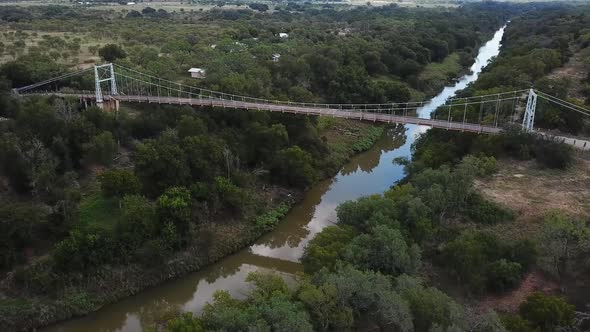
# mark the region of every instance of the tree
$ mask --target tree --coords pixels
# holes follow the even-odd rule
[[[23,257],[23,250],[28,246],[33,245],[36,238],[36,234],[42,223],[46,218],[46,213],[40,207],[22,203],[15,203],[11,204],[3,204],[0,207],[0,269],[10,268],[14,264],[20,262]]]
[[[556,296],[547,296],[540,292],[536,292],[529,296],[521,305],[519,309],[520,315],[525,319],[532,323],[535,327],[539,328],[541,332],[549,332],[554,331],[559,327],[567,327],[573,323],[575,307],[560,297]]]
[[[311,240],[306,247],[302,259],[306,273],[311,274],[318,271],[324,267],[331,270],[335,267],[337,262],[343,258],[345,248],[352,239],[356,236],[357,232],[350,226],[342,225],[344,226],[334,226],[326,227]]]
[[[121,59],[126,57],[127,55],[123,48],[118,45],[114,44],[107,44],[98,50],[98,54],[106,61],[109,62],[113,62],[117,59]],[[148,8],[150,7],[145,7]]]
[[[152,15],[156,13],[156,9],[153,8],[148,6],[143,9],[142,10],[142,14],[147,15]]]
[[[161,138],[157,140],[149,140],[144,143],[138,145],[135,157],[135,171],[141,182],[145,193],[152,197],[157,195],[167,188],[174,186],[180,186],[189,183],[191,175],[185,151],[172,140]]]
[[[189,313],[184,313],[179,317],[173,319],[167,323],[167,327],[166,332],[204,332],[205,330],[202,325],[201,320],[196,317],[194,317],[192,313],[188,312]]]
[[[183,236],[187,235],[188,230],[191,219],[191,196],[190,191],[183,187],[171,187],[164,192],[157,200],[157,211],[160,222],[162,224],[169,222],[173,224],[180,233]]]
[[[571,218],[558,211],[548,214],[545,220],[542,229],[542,243],[547,255],[551,258],[550,266],[551,270],[561,277],[569,271],[570,261],[589,251],[590,237],[590,229],[583,220]]]
[[[292,186],[303,188],[307,187],[313,183],[317,178],[317,174],[312,165],[312,158],[310,154],[297,146],[293,146],[279,151],[273,161],[271,168],[271,174],[277,181],[285,183]]]
[[[463,308],[451,298],[436,288],[431,287],[425,288],[420,280],[404,275],[397,278],[397,285],[396,289],[409,304],[413,318],[413,323],[415,331],[429,331],[431,327],[437,326],[445,328],[455,325],[464,326],[464,315]]]
[[[139,180],[131,170],[121,169],[110,169],[105,171],[98,177],[101,184],[101,188],[104,196],[109,197],[115,197],[119,202],[119,207],[121,207],[121,200],[123,196],[136,194],[140,192],[140,184]]]
[[[420,248],[416,245],[408,245],[399,230],[389,228],[384,225],[378,225],[371,230],[369,234],[362,234],[353,239],[346,248],[344,256],[347,261],[362,269],[371,269],[396,276],[404,273],[411,274],[416,272],[421,262],[421,257]]]
[[[267,4],[257,3],[251,3],[247,5],[249,6],[248,7],[254,10],[256,10],[260,12],[264,12],[268,11],[269,8]]]
[[[127,195],[122,199],[121,210],[121,216],[117,223],[116,229],[117,235],[124,246],[131,250],[138,248],[144,242],[157,233],[157,225],[156,210],[154,204],[144,197],[136,195]]]
[[[98,163],[104,165],[110,165],[112,162],[118,150],[118,147],[110,131],[105,131],[100,134],[94,137],[90,143],[83,145],[85,152],[85,159],[87,162]]]

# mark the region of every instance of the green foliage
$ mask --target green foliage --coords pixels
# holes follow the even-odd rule
[[[255,222],[256,228],[264,232],[272,230],[288,212],[291,207],[287,204],[284,203],[271,210],[255,218]]]
[[[0,207],[0,269],[8,268],[17,263],[22,262],[24,249],[33,245],[34,241],[38,240],[39,233],[47,214],[43,209],[37,206],[31,206],[27,204],[20,204],[5,204]]]
[[[356,141],[352,146],[352,150],[356,153],[362,152],[367,150],[371,148],[379,138],[383,135],[384,129],[383,127],[373,127],[365,136],[361,137],[361,139]]]
[[[574,315],[574,306],[568,303],[563,298],[556,296],[548,296],[538,292],[529,296],[521,305],[519,309],[519,312],[522,317],[530,322],[542,332],[547,332],[554,331],[559,327],[567,327],[573,323]]]
[[[465,215],[471,220],[476,223],[485,224],[489,225],[512,220],[515,218],[512,211],[504,207],[499,204],[485,198],[478,194],[474,194],[469,197],[468,203],[465,209]]]
[[[317,173],[312,164],[312,158],[310,154],[297,146],[293,146],[279,151],[275,157],[271,167],[272,174],[277,180],[289,185],[297,187],[305,188],[311,185],[317,178]]]
[[[530,322],[523,318],[519,315],[515,314],[503,314],[501,318],[502,323],[507,330],[511,332],[535,332],[537,331]]]
[[[114,44],[106,44],[105,46],[101,47],[98,51],[98,55],[103,58],[106,62],[114,62],[115,60],[125,58],[127,55],[125,51],[123,50],[121,46]]]
[[[384,225],[378,225],[372,229],[368,234],[363,234],[355,237],[345,249],[344,259],[360,269],[369,269],[396,276],[402,274],[412,274],[416,272],[421,262],[421,253],[420,248],[416,245],[408,245],[399,230],[389,228]]]
[[[116,233],[121,243],[127,246],[128,250],[133,250],[139,247],[143,243],[157,233],[157,225],[156,210],[154,204],[144,197],[135,195],[129,196],[124,197],[122,201],[121,214],[116,226]]]
[[[530,251],[521,255],[514,251],[529,245],[525,243],[517,245],[509,246],[503,243],[495,236],[490,233],[466,231],[455,239],[445,244],[441,253],[441,260],[459,279],[467,284],[474,292],[481,292],[486,288],[497,291],[503,291],[517,285],[523,274],[523,266],[527,267],[534,258],[536,251]],[[511,258],[523,261],[510,261]]]
[[[124,169],[108,169],[99,176],[99,180],[101,184],[101,189],[105,197],[114,197],[121,200],[125,195],[131,195],[139,193],[140,189],[140,184],[139,180],[132,171]]]
[[[111,133],[106,131],[94,137],[90,143],[84,145],[85,155],[85,161],[92,163],[98,163],[104,165],[110,165],[118,150],[118,147]]]
[[[546,216],[542,227],[541,242],[544,251],[549,260],[546,264],[549,271],[561,277],[570,271],[572,262],[590,252],[590,228],[585,221],[569,217],[558,211],[555,211]]]
[[[435,326],[446,328],[456,324],[460,326],[464,324],[463,319],[463,308],[447,295],[435,288],[431,287],[426,288],[419,281],[407,276],[401,276],[397,281],[397,290],[408,303],[413,317],[414,330],[419,331],[428,331]]]
[[[201,319],[194,317],[192,313],[188,312],[189,313],[185,313],[180,317],[173,319],[167,323],[166,330],[168,332],[204,332],[205,330],[202,325]]]
[[[91,228],[82,230],[77,229],[72,231],[68,237],[57,244],[54,251],[54,257],[57,268],[62,271],[71,271],[88,272],[105,263],[113,261],[113,257],[117,257],[116,252],[116,244],[111,233],[109,231],[99,228]]]
[[[191,222],[191,194],[189,190],[183,187],[172,187],[165,191],[157,200],[157,213],[159,221],[162,225],[169,223],[174,225],[175,229],[179,231],[182,236],[187,235],[189,227],[189,223]]]
[[[535,147],[535,156],[538,162],[540,162],[544,167],[559,169],[565,169],[572,165],[574,161],[574,149],[573,147],[562,142],[555,141],[548,139],[538,138]]]
[[[510,289],[518,285],[522,276],[522,268],[520,264],[515,262],[511,262],[505,259],[501,259],[490,264],[487,271],[488,288],[500,292]]]
[[[316,272],[323,268],[331,270],[335,268],[338,261],[342,260],[346,247],[349,243],[358,233],[350,226],[342,225],[344,226],[330,226],[325,228],[310,241],[306,247],[302,259],[306,273],[311,274]]]

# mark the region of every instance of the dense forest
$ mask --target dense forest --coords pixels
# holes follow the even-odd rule
[[[201,268],[241,248],[274,227],[306,188],[338,171],[348,158],[371,147],[384,131],[384,126],[332,119],[218,109],[151,105],[111,112],[82,105],[77,101],[54,97],[17,98],[9,90],[96,62],[111,61],[176,81],[230,93],[286,100],[332,102],[402,102],[426,98],[470,66],[481,43],[510,18],[517,16],[506,32],[505,47],[497,60],[464,95],[474,95],[544,84],[553,92],[562,84],[546,83],[545,75],[564,64],[577,48],[586,47],[588,17],[575,9],[487,2],[450,9],[406,9],[395,6],[365,7],[344,10],[300,4],[270,12],[258,5],[249,9],[169,12],[148,7],[141,12],[53,6],[3,8],[0,12],[0,55],[0,240],[0,324],[9,330],[30,329],[89,312],[145,288]],[[490,137],[432,131],[417,140],[412,161],[405,161],[407,178],[384,194],[342,204],[338,209],[338,224],[321,232],[308,246],[303,260],[307,274],[290,287],[276,275],[252,274],[253,291],[242,301],[220,291],[200,316],[185,314],[156,327],[173,331],[226,330],[339,330],[356,328],[404,331],[549,331],[574,324],[575,309],[561,297],[536,294],[524,301],[517,315],[473,314],[421,275],[424,265],[431,265],[461,285],[464,292],[476,296],[513,289],[546,251],[534,240],[505,241],[485,228],[514,220],[513,212],[483,197],[473,188],[476,180],[494,175],[497,158],[535,159],[543,167],[565,169],[575,161],[574,152],[562,144],[509,129],[503,136]],[[565,233],[572,252],[555,252],[553,273],[569,273],[584,254],[582,242],[587,236],[585,222],[558,213],[545,219],[546,243],[559,247]],[[550,109],[539,116],[541,126],[575,132],[584,131],[584,122],[558,112],[553,123]],[[205,67],[207,77],[197,81],[186,74],[189,67]],[[90,78],[68,83],[92,88]],[[526,39],[533,26],[538,39]]]

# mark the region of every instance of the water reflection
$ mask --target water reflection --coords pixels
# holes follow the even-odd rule
[[[200,271],[142,292],[87,316],[62,323],[44,330],[54,332],[89,331],[115,331],[138,332],[152,319],[164,310],[163,305],[174,306],[185,311],[200,312],[207,301],[211,301],[213,293],[217,290],[226,290],[236,297],[243,298],[250,288],[245,281],[246,276],[252,271],[278,271],[289,281],[296,272],[302,271],[301,265],[297,263],[305,247],[311,238],[325,227],[336,222],[336,207],[344,201],[357,199],[367,195],[382,193],[404,176],[403,167],[392,162],[396,157],[411,157],[411,145],[419,134],[424,132],[430,128],[411,125],[394,127],[388,130],[386,135],[380,139],[372,149],[355,157],[332,179],[326,180],[313,187],[305,196],[301,203],[294,207],[286,217],[273,232],[263,237],[252,246],[224,259],[220,262]],[[504,28],[500,28],[490,41],[480,48],[476,61],[472,67],[472,73],[464,76],[452,86],[446,88],[426,105],[418,111],[419,116],[426,117],[449,98],[475,80],[485,65],[498,54]]]

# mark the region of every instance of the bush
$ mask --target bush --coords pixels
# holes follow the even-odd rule
[[[505,259],[501,259],[494,262],[488,266],[487,272],[488,288],[500,292],[507,290],[516,286],[520,281],[522,274],[522,268],[519,263],[511,262]]]
[[[337,261],[343,258],[344,250],[348,244],[358,233],[351,226],[343,225],[341,226],[331,226],[324,229],[311,240],[306,247],[302,258],[302,262],[305,268],[305,272],[311,274],[319,270],[324,267],[331,270],[336,266]]]
[[[535,156],[538,162],[545,167],[559,169],[565,169],[574,163],[574,152],[573,147],[562,142],[545,138],[539,138],[536,143],[535,148]]]
[[[537,332],[538,330],[534,328],[530,322],[524,319],[519,315],[506,314],[501,316],[502,323],[507,330],[511,332]]]
[[[544,295],[543,293],[538,292],[529,296],[524,303],[522,303],[519,309],[520,314],[522,317],[530,322],[542,332],[550,332],[555,331],[557,327],[565,327],[570,325],[573,323],[574,315],[574,307],[561,297]]]
[[[468,202],[465,206],[465,213],[470,220],[476,223],[487,224],[489,225],[511,220],[514,218],[512,211],[499,205],[499,204],[484,198],[478,194],[473,194],[469,196]]]
[[[110,165],[118,150],[118,147],[111,133],[106,131],[96,136],[95,136],[91,142],[87,144],[84,144],[85,156],[85,161],[93,163],[98,163],[104,165]]]
[[[165,191],[165,193],[160,196],[157,201],[157,211],[160,224],[172,223],[182,236],[188,234],[189,225],[191,218],[191,196],[190,191],[183,187],[172,187]]]
[[[126,195],[131,195],[139,193],[140,189],[140,184],[139,180],[131,170],[119,169],[110,169],[105,171],[98,177],[101,184],[101,189],[105,197],[115,197],[120,200]]]
[[[114,260],[119,257],[116,244],[112,233],[102,229],[90,229],[88,230],[75,230],[71,232],[70,236],[57,244],[54,253],[55,262],[58,269],[64,271],[80,271],[86,272],[103,264]]]
[[[279,221],[286,215],[290,208],[288,204],[283,203],[278,206],[274,209],[263,214],[255,219],[255,224],[257,229],[263,232],[266,232],[274,228]]]

